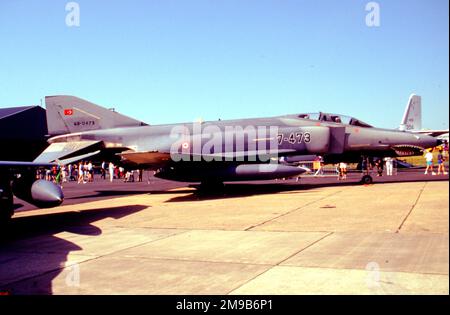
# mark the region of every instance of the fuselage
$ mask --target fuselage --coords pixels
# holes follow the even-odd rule
[[[355,119],[347,124],[322,120],[299,118],[303,115],[287,115],[275,117],[211,121],[204,122],[127,127],[87,131],[54,137],[49,140],[50,143],[85,141],[101,141],[105,149],[130,150],[134,152],[155,152],[174,153],[174,145],[178,140],[178,146],[175,150],[197,156],[214,156],[217,163],[220,156],[224,159],[233,152],[234,156],[247,156],[258,153],[263,149],[271,156],[281,156],[315,154],[324,156],[329,162],[345,160],[350,161],[358,160],[363,156],[402,156],[420,154],[424,148],[432,147],[438,144],[437,140],[431,136],[414,134],[406,131],[376,128],[370,126]],[[146,164],[144,160],[137,164]]]

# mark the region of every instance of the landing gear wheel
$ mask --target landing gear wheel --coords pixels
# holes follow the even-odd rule
[[[373,182],[373,178],[369,175],[364,175],[361,180],[361,183],[367,185],[372,184]]]
[[[13,198],[12,194],[6,194],[8,195],[2,194],[0,191],[0,226],[4,226],[10,222],[10,220],[14,213],[13,202]]]
[[[224,188],[225,187],[223,182],[215,180],[206,180],[202,181],[199,187],[199,191],[201,192],[208,193],[214,193],[223,192]]]

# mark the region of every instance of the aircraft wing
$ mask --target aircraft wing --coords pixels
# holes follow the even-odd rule
[[[40,154],[33,162],[40,163],[45,163],[54,162],[60,160],[67,160],[72,163],[86,158],[91,156],[99,152],[98,149],[103,146],[102,141],[94,141],[84,140],[86,141],[61,142],[51,143],[49,147]]]
[[[55,165],[54,163],[40,163],[32,162],[12,161],[0,161],[0,171],[3,170],[18,171],[23,170],[27,170],[33,167],[45,167],[49,168]]]
[[[410,132],[420,134],[424,134],[429,135],[435,137],[437,137],[441,135],[449,133],[449,132],[448,128],[447,130],[410,130]]]
[[[0,161],[0,167],[16,167],[20,168],[21,167],[33,167],[37,166],[37,167],[41,166],[45,167],[54,165],[54,163],[41,163],[31,162],[13,161]]]

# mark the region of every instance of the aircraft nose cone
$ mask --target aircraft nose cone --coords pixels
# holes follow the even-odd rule
[[[436,139],[436,138],[429,135],[414,135],[417,145],[418,145],[426,149],[429,148],[431,148],[439,145],[440,144],[440,140]]]
[[[34,182],[31,188],[31,194],[34,201],[41,207],[52,207],[60,205],[63,201],[64,197],[61,187],[51,182],[43,180],[38,180]]]
[[[434,137],[430,136],[428,136],[429,141],[430,145],[427,147],[434,147],[438,146],[442,143],[441,140],[438,139]]]

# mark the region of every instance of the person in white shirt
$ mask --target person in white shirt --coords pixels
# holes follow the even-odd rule
[[[114,168],[115,168],[113,163],[111,162],[110,161],[109,165],[108,169],[109,167],[110,182],[113,182],[114,174]]]
[[[429,149],[425,155],[426,163],[427,164],[426,169],[424,174],[427,174],[429,169],[430,171],[431,169],[432,175],[436,175],[436,174],[433,170],[433,158],[432,149],[430,149],[430,151]]]
[[[394,162],[393,158],[389,157],[387,157],[385,158],[386,172],[387,176],[392,176],[393,174],[393,162]]]
[[[80,162],[78,168],[78,184],[82,183],[81,182],[85,183],[84,178],[84,166],[83,162]]]
[[[93,165],[91,161],[90,160],[87,166],[88,170],[88,182],[93,182]]]
[[[64,183],[67,182],[66,177],[66,169],[65,165],[62,165],[61,168],[61,175],[62,181],[60,182]]]
[[[342,179],[343,180],[347,179],[346,178],[347,170],[347,164],[344,162],[340,162],[339,165],[339,173],[338,180]]]

